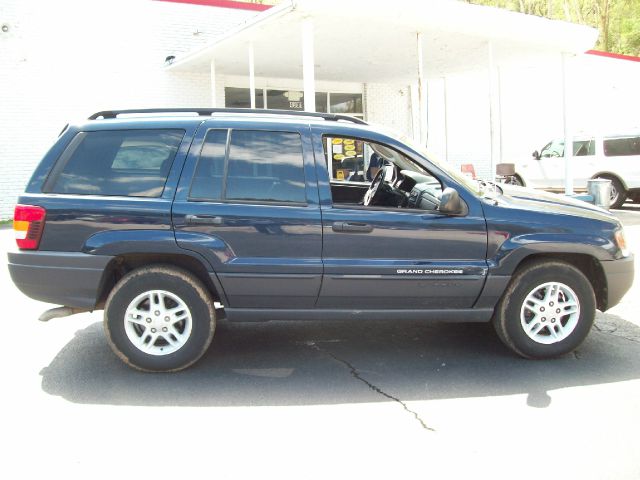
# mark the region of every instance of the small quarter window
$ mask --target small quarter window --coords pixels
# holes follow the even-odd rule
[[[184,134],[184,130],[112,130],[108,131],[82,132],[77,135],[59,160],[43,190],[51,193],[117,196],[159,197],[162,193],[172,164]]]

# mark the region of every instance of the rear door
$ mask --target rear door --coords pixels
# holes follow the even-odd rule
[[[576,137],[573,142],[573,155],[571,158],[571,172],[573,179],[573,186],[577,189],[585,189],[588,180],[598,171],[596,164],[596,143],[594,137]]]
[[[197,134],[187,159],[174,204],[172,215],[177,242],[181,247],[198,252],[208,260],[216,273],[226,296],[226,308],[308,308],[314,306],[320,287],[322,271],[321,255],[322,243],[322,229],[313,156],[308,127],[268,122],[248,125],[242,122],[212,120],[205,122]]]

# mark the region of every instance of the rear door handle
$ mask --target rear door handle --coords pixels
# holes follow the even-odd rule
[[[373,231],[373,227],[369,224],[362,223],[356,222],[334,222],[332,226],[333,231],[338,232],[346,232],[365,233],[369,233]]]
[[[223,225],[223,218],[219,216],[210,216],[186,215],[186,223],[192,225]]]

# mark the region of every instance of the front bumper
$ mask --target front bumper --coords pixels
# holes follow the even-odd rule
[[[8,252],[8,266],[11,277],[15,285],[26,295],[36,300],[54,304],[91,309],[95,307],[105,268],[114,257],[71,252],[53,252],[39,251],[29,252]]]
[[[607,309],[611,308],[619,303],[622,298],[630,288],[633,283],[634,275],[634,256],[629,254],[629,257],[611,261],[605,261],[601,262],[607,282]]]

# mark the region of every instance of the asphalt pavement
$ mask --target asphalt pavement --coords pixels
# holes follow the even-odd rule
[[[574,353],[551,361],[528,361],[513,356],[498,340],[490,325],[368,321],[330,322],[276,322],[249,324],[219,324],[213,344],[203,359],[189,370],[175,374],[145,374],[130,369],[113,355],[105,340],[99,311],[40,324],[36,317],[51,306],[30,300],[15,289],[5,268],[0,272],[0,286],[5,309],[0,356],[3,376],[1,456],[3,477],[127,478],[142,475],[158,478],[290,478],[526,478],[640,479],[640,447],[637,438],[640,415],[640,280],[619,305],[606,314],[598,313],[596,324],[586,342]],[[640,253],[640,207],[629,205],[617,213],[626,225],[630,247]],[[13,244],[12,230],[0,230],[2,253]]]

